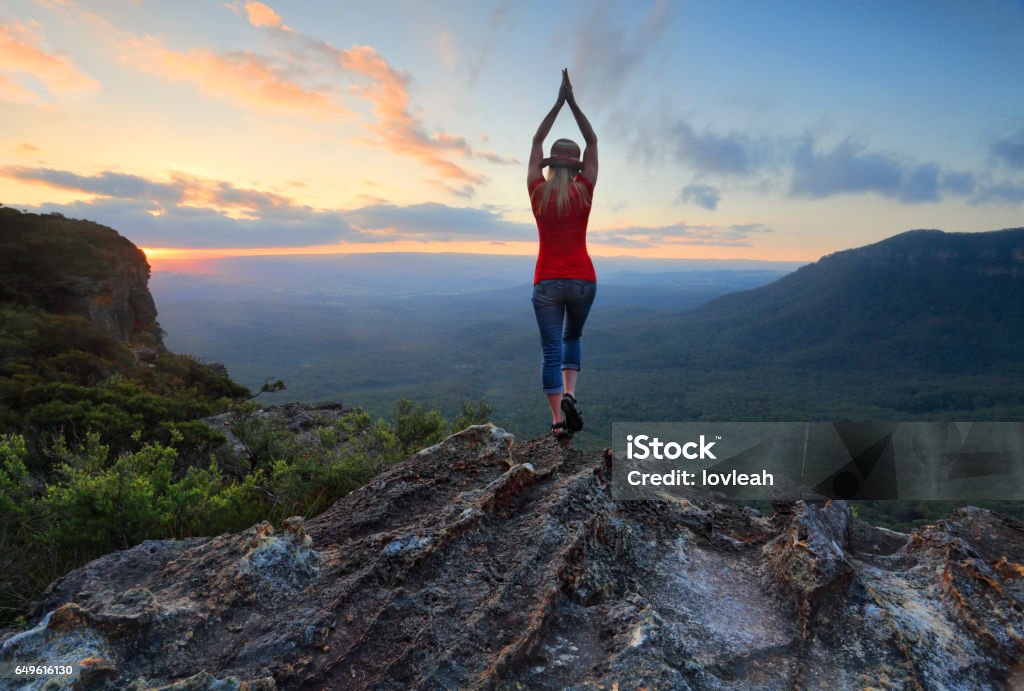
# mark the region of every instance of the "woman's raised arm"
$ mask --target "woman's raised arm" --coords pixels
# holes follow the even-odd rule
[[[582,158],[583,168],[581,172],[589,181],[592,185],[596,184],[598,172],[598,160],[597,137],[590,123],[575,100],[571,84],[568,77],[567,70],[563,68],[563,79],[561,93],[565,94],[566,100],[575,118],[586,145]]]
[[[527,181],[528,186],[538,179],[542,179],[543,142],[550,131],[557,116],[566,99],[563,79],[563,86],[559,90],[559,94],[555,104],[542,121],[533,138],[528,166]]]

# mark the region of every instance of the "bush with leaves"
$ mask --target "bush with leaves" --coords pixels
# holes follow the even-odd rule
[[[178,447],[183,437],[175,424],[165,424],[166,441],[143,441],[141,431],[132,435],[133,448],[117,450],[94,429],[70,440],[58,435],[45,450],[51,472],[48,486],[32,477],[31,452],[23,435],[0,434],[0,624],[16,619],[53,579],[97,556],[153,538],[179,538],[239,531],[263,519],[276,523],[291,515],[315,515],[392,464],[469,423],[481,422],[490,410],[486,403],[466,404],[456,422],[447,421],[441,414],[403,400],[397,404],[394,421],[374,418],[361,409],[346,411],[335,420],[321,423],[306,441],[289,431],[281,421],[250,404],[239,405],[230,417],[232,433],[242,442],[240,454],[225,445],[205,463],[184,462]]]
[[[82,317],[49,314],[37,308],[0,305],[0,432],[17,432],[28,441],[28,468],[47,472],[51,469],[42,450],[56,435],[81,443],[91,431],[100,435],[103,442],[116,449],[138,449],[144,441],[171,443],[167,425],[179,423],[180,439],[173,444],[185,457],[202,458],[222,439],[203,426],[187,422],[226,410],[231,402],[248,396],[248,390],[232,381],[221,367],[205,364],[189,356],[161,353],[151,367],[138,364],[126,346]],[[138,442],[131,440],[136,431],[142,432]]]

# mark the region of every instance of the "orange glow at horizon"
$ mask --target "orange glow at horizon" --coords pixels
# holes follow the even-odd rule
[[[211,248],[141,247],[154,271],[171,270],[188,273],[202,273],[210,270],[204,265],[205,261],[237,257],[389,253],[413,252],[418,253],[449,253],[529,256],[537,253],[537,243],[521,241],[510,242],[474,241],[451,242],[431,241],[396,241],[371,243],[350,243],[297,247]],[[593,257],[631,257],[647,259],[759,260],[766,261],[811,262],[821,257],[806,250],[796,251],[753,252],[751,247],[659,246],[626,249],[620,246],[597,243],[590,243],[587,248]]]

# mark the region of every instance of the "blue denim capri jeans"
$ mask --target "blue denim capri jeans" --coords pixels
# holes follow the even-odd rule
[[[532,301],[540,333],[543,355],[542,384],[545,395],[563,393],[562,369],[580,370],[581,360],[581,339],[583,327],[596,294],[596,282],[579,279],[547,279],[534,284]]]

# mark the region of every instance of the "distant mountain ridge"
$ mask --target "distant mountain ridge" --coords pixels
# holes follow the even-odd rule
[[[860,271],[913,271],[917,277],[926,273],[943,272],[1016,277],[1024,276],[1024,227],[1003,230],[971,233],[950,233],[938,230],[911,230],[869,245],[840,251],[826,255],[816,262],[806,265],[768,285],[746,291],[730,294],[710,302],[698,311],[712,313],[738,301],[741,296],[752,297],[779,295],[793,291],[807,291],[811,288],[823,288],[830,271],[845,281],[851,281]]]
[[[723,296],[700,307],[684,318],[689,324],[703,323],[711,341],[726,347],[740,346],[795,363],[827,363],[831,366],[855,365],[925,368],[946,371],[989,369],[1024,360],[1024,351],[1018,346],[1024,336],[1024,228],[978,233],[948,233],[932,230],[913,230],[867,246],[833,253],[764,287]]]
[[[1024,369],[1024,227],[976,233],[949,233],[933,230],[913,230],[864,247],[836,252],[761,287],[723,295],[698,307],[653,319],[640,317],[587,333],[591,367],[600,369],[602,390],[635,392],[626,412],[621,394],[610,404],[590,403],[596,420],[779,419],[1020,419],[1024,414],[1024,394],[1016,384]]]
[[[930,229],[911,230],[872,244],[827,255],[816,263],[825,266],[838,266],[851,265],[877,268],[920,267],[926,266],[965,270],[976,270],[986,275],[1005,273],[1015,276],[1024,275],[1024,228],[1009,228],[1001,230],[978,233],[952,232]]]

